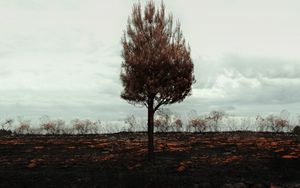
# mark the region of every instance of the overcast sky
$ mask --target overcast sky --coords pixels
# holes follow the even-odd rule
[[[120,55],[122,47],[120,41],[133,5],[137,1],[121,0],[0,0],[0,118],[22,116],[29,119],[36,118],[46,114],[54,118],[70,119],[75,118],[99,118],[103,120],[119,120],[130,114],[145,116],[145,109],[132,106],[120,98],[122,88],[119,76],[122,59]],[[209,111],[213,109],[222,109],[239,116],[254,116],[259,113],[266,114],[286,109],[296,115],[300,110],[300,23],[300,0],[165,0],[167,12],[172,12],[175,19],[180,20],[184,36],[191,46],[193,61],[195,65],[195,75],[197,82],[193,87],[193,94],[182,103],[170,106],[171,109],[183,115],[193,109],[200,113]],[[145,1],[141,0],[144,6]]]

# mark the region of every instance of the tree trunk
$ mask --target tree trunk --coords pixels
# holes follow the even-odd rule
[[[153,107],[153,98],[152,100],[150,99],[148,103],[148,160],[150,161],[154,161],[154,112],[155,114]]]

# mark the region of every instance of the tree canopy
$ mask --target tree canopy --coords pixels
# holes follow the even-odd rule
[[[191,86],[194,82],[193,69],[193,64],[190,55],[190,48],[187,46],[181,30],[179,22],[173,27],[173,16],[165,16],[165,7],[162,3],[160,9],[156,9],[152,0],[146,6],[143,15],[140,3],[134,5],[132,15],[128,22],[127,30],[122,40],[123,48],[122,56],[124,60],[122,64],[121,78],[124,88],[121,97],[133,104],[143,104],[148,107],[148,101],[154,99],[154,110],[156,110],[162,105],[171,104],[176,102],[180,102],[187,96],[191,94]]]

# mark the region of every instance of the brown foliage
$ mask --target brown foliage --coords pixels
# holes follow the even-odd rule
[[[20,127],[16,128],[15,133],[20,134],[22,134],[29,133],[30,125],[30,121],[28,120],[20,120],[19,122],[19,126]]]
[[[156,110],[161,105],[169,104],[182,101],[185,97],[189,95],[191,91],[191,86],[194,81],[193,70],[193,64],[190,55],[190,49],[186,45],[178,22],[177,27],[173,27],[173,17],[165,15],[165,8],[162,3],[160,9],[156,10],[154,3],[151,1],[146,5],[143,16],[140,4],[134,4],[132,16],[129,20],[127,30],[122,40],[123,46],[122,56],[124,60],[122,64],[121,78],[124,88],[121,97],[130,102],[136,104],[145,104],[147,107],[149,99],[154,100]]]
[[[207,120],[199,117],[200,118],[194,118],[189,120],[188,125],[188,130],[192,130],[192,129],[197,132],[202,132],[206,130],[207,128]]]
[[[77,134],[86,134],[91,133],[89,134],[94,134],[98,133],[98,130],[101,125],[101,121],[96,121],[84,120],[76,119],[72,121],[73,127]]]
[[[46,131],[46,134],[59,134],[63,132],[63,129],[65,125],[65,122],[64,121],[59,119],[57,120],[52,120],[47,116],[43,116],[40,123],[41,129]]]
[[[282,117],[271,114],[272,115],[269,115],[265,118],[259,115],[256,117],[256,121],[258,125],[259,129],[259,131],[266,131],[281,132],[288,128],[290,123],[287,117]]]

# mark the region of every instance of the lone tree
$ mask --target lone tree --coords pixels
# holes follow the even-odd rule
[[[131,17],[129,17],[127,29],[124,33],[122,40],[123,47],[122,54],[123,60],[120,75],[124,90],[120,96],[131,104],[147,106],[148,112],[148,160],[154,160],[154,138],[153,134],[154,130],[154,113],[163,105],[171,104],[183,101],[185,97],[191,94],[191,86],[195,81],[193,73],[193,63],[190,56],[190,48],[187,46],[183,37],[179,22],[173,27],[173,18],[171,15],[165,16],[165,5],[162,3],[159,9],[156,9],[153,1],[149,1],[146,5],[143,14],[140,3],[134,4]]]

